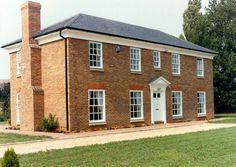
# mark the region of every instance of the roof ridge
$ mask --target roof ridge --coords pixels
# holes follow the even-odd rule
[[[71,17],[71,19],[69,19],[67,23],[64,24],[64,26],[65,28],[72,25],[79,17],[80,15],[80,13],[77,14]]]

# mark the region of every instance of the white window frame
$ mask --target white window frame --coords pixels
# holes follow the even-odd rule
[[[16,71],[17,77],[21,76],[21,72],[22,60],[22,55],[21,51],[18,51],[16,54]]]
[[[131,72],[141,72],[141,56],[142,58],[141,53],[141,49],[140,48],[130,47],[130,68]],[[139,61],[138,67],[140,68],[138,69],[133,69],[132,67],[133,63],[132,65],[132,60]],[[133,60],[134,54],[133,52],[132,54],[132,50],[136,50],[138,54],[139,55],[136,55],[135,54],[135,58],[137,56],[139,58],[137,59],[138,58],[134,59]],[[138,64],[133,64],[136,65]]]
[[[171,56],[171,68],[172,74],[176,75],[180,75],[180,68],[181,64],[180,59],[180,54],[174,53],[172,53]],[[178,68],[174,68],[175,64],[177,67]],[[174,71],[177,70],[177,72]]]
[[[106,110],[105,95],[105,90],[99,89],[89,89],[88,92],[88,117],[89,123],[98,123],[105,122],[106,120]],[[90,106],[91,106],[93,106],[89,104],[91,103],[90,102],[90,92],[103,92],[103,119],[99,120],[90,120]],[[94,106],[95,106],[94,104],[93,107]]]
[[[197,94],[197,112],[198,116],[205,116],[206,114],[206,92],[204,91],[198,91]],[[203,104],[203,107],[199,108],[199,98],[198,94],[203,94],[204,101],[202,101],[204,102],[200,104]],[[199,112],[199,111],[203,109],[203,112]]]
[[[89,43],[89,67],[92,69],[103,69],[103,44],[101,42],[97,42],[91,41]],[[92,44],[100,45],[100,52],[102,53],[98,54],[99,53],[95,54],[91,54],[90,51],[91,49],[95,49],[90,47],[91,43]],[[93,60],[91,60],[90,57],[91,55],[94,56],[98,57],[99,55],[100,59],[100,66],[94,66],[90,64],[91,61],[95,61]]]
[[[130,90],[129,93],[130,109],[130,120],[140,120],[144,119],[143,104],[143,91],[141,90]],[[131,93],[133,92],[140,92],[141,94],[141,116],[136,118],[132,118],[131,115],[132,110],[131,112],[131,106],[135,104],[131,104]]]
[[[182,91],[172,91],[171,94],[171,98],[172,112],[172,116],[175,117],[182,117],[183,116],[182,101]],[[179,99],[180,103],[173,103],[173,94],[175,93],[179,93],[180,94],[179,98],[180,96],[180,101]],[[173,111],[174,111],[173,105],[175,104],[179,105],[178,104],[180,105],[179,110],[180,113],[176,115],[175,116]]]
[[[16,124],[19,125],[20,125],[20,93],[17,93],[16,96]]]
[[[153,53],[153,64],[155,69],[160,69],[161,67],[161,52],[157,50],[154,50]],[[156,66],[156,62],[158,65],[159,66]]]
[[[196,72],[198,77],[204,77],[204,59],[202,58],[197,58],[196,61]],[[201,64],[202,62],[201,66],[198,64],[199,60],[201,60]],[[200,68],[202,69],[199,69]]]

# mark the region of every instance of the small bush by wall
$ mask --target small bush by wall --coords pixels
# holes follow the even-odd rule
[[[57,130],[55,129],[58,129],[59,125],[58,120],[55,115],[52,115],[51,112],[47,118],[43,118],[40,122],[38,129],[41,131],[49,132],[53,132]]]

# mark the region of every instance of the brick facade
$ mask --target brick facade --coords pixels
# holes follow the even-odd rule
[[[149,82],[155,77],[162,76],[171,83],[166,90],[166,108],[167,122],[172,122],[187,121],[212,118],[214,114],[212,59],[204,59],[204,78],[199,78],[196,74],[196,56],[180,55],[181,69],[181,75],[172,75],[171,68],[171,53],[167,52],[161,52],[161,69],[155,69],[153,66],[153,50],[141,48],[141,72],[135,73],[130,71],[130,46],[121,45],[121,53],[115,53],[115,44],[103,43],[103,69],[99,70],[92,70],[89,66],[89,41],[80,39],[68,38],[68,52],[67,63],[68,67],[69,121],[69,131],[79,131],[99,127],[127,127],[136,123],[130,120],[130,107],[129,90],[143,90],[143,103],[144,119],[137,123],[151,125],[151,99]],[[39,122],[43,117],[47,117],[49,113],[55,114],[58,119],[61,128],[66,130],[66,124],[65,61],[65,40],[60,40],[38,46],[36,41],[29,35],[40,29],[40,4],[29,2],[22,6],[23,31],[22,34],[23,39],[22,46],[22,73],[21,77],[17,77],[16,72],[16,53],[11,53],[11,117],[12,125],[16,126],[16,94],[20,92],[21,96],[20,109],[21,129],[26,130],[35,130]],[[88,90],[92,89],[105,90],[106,118],[106,122],[102,125],[89,124],[88,107]],[[183,117],[176,119],[172,117],[171,94],[173,90],[177,90],[182,91]],[[197,91],[206,91],[206,116],[199,118],[197,114]]]

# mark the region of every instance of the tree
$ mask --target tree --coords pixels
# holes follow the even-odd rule
[[[4,83],[4,85],[2,89],[0,89],[0,101],[3,102],[3,115],[5,119],[11,118],[10,117],[10,83]]]
[[[218,56],[215,57],[214,62],[214,82],[215,104],[217,111],[228,110],[236,110],[236,0],[210,0],[209,5],[204,14],[200,13],[201,6],[201,0],[189,0],[189,5],[183,16],[184,20],[183,28],[186,39],[191,42],[195,43],[207,48],[214,50],[218,52]]]

